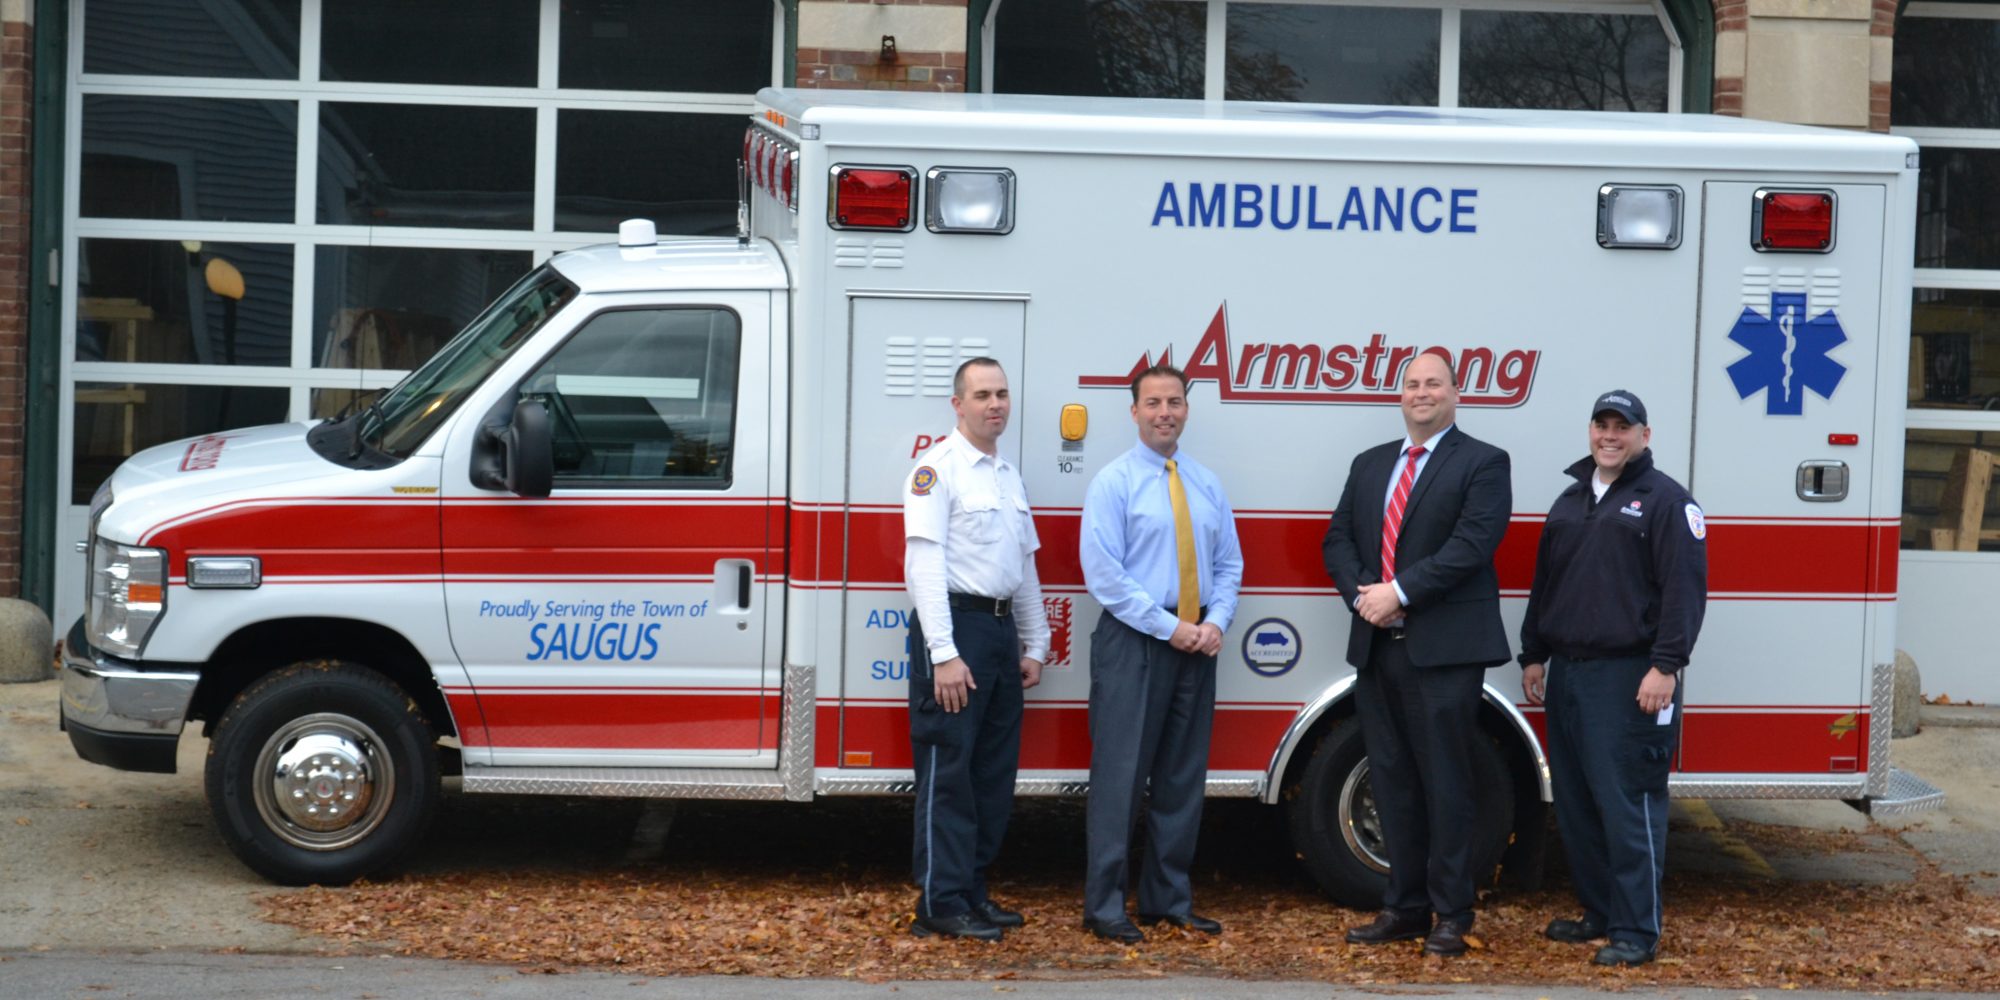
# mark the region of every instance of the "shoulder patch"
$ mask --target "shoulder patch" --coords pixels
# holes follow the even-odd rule
[[[1685,512],[1690,532],[1695,539],[1700,540],[1705,539],[1705,524],[1703,512],[1696,503],[1690,502],[1685,506]]]
[[[911,494],[917,496],[926,496],[930,494],[937,481],[937,474],[931,466],[921,466],[915,470],[912,476],[910,490]]]

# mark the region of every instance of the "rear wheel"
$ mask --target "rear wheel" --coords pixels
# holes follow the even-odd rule
[[[1288,817],[1294,849],[1314,881],[1335,902],[1358,909],[1380,908],[1390,866],[1372,790],[1359,719],[1352,717],[1336,721],[1315,747],[1298,783],[1288,791]],[[1512,782],[1500,747],[1482,733],[1474,739],[1472,772],[1478,798],[1474,837],[1474,870],[1482,884],[1489,880],[1508,844],[1513,824]]]
[[[434,731],[401,687],[370,669],[336,661],[297,664],[259,680],[236,698],[217,724],[206,765],[206,789],[211,810],[229,848],[252,869],[280,884],[344,884],[392,864],[420,839],[436,809],[439,781]]]

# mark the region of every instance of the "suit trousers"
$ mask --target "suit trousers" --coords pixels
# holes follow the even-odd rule
[[[1391,867],[1384,899],[1385,908],[1407,914],[1435,913],[1439,920],[1459,920],[1469,926],[1475,895],[1471,845],[1477,810],[1471,763],[1484,671],[1480,666],[1449,665],[1420,667],[1411,664],[1399,630],[1376,629],[1366,667],[1357,672],[1355,692],[1369,765],[1369,778]]]
[[[1020,646],[1013,618],[985,612],[952,609],[953,639],[977,686],[969,691],[967,704],[957,713],[945,713],[935,700],[933,669],[920,625],[912,614],[909,704],[915,779],[913,878],[920,890],[919,910],[924,916],[940,918],[961,914],[987,900],[986,875],[999,852],[1010,819],[1018,767],[1023,696],[1019,665]]]
[[[1190,872],[1203,808],[1215,696],[1216,657],[1175,651],[1169,643],[1133,629],[1106,612],[1092,634],[1089,717],[1092,751],[1086,820],[1087,860],[1084,895],[1086,917],[1107,922],[1125,919],[1131,841],[1142,808],[1146,826],[1146,849],[1139,863],[1138,911],[1150,915],[1187,915],[1193,911]]]
[[[1660,934],[1662,909],[1659,885],[1664,871],[1668,813],[1668,777],[1680,725],[1678,684],[1674,712],[1667,725],[1637,707],[1637,690],[1652,661],[1644,656],[1580,660],[1557,656],[1548,663],[1546,706],[1554,805],[1574,888],[1587,919],[1603,924],[1612,939],[1654,949]]]

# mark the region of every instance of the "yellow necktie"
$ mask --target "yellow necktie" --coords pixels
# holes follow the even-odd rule
[[[1175,521],[1176,544],[1179,570],[1179,595],[1178,616],[1181,621],[1193,624],[1198,622],[1201,604],[1192,517],[1183,483],[1178,475],[1176,462],[1170,459],[1165,462],[1172,507]]]

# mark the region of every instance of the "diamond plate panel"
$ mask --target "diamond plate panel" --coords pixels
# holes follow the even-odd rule
[[[1869,740],[1869,767],[1867,779],[1867,795],[1880,798],[1889,792],[1891,769],[1891,741],[1894,724],[1894,663],[1875,663],[1872,678],[1870,731]]]
[[[818,789],[821,795],[858,796],[913,795],[916,789],[912,771],[885,771],[853,775],[831,772],[822,775],[818,780]],[[1015,792],[1016,796],[1051,797],[1080,797],[1088,794],[1088,775],[1084,771],[1042,776],[1017,777]],[[1206,783],[1207,797],[1254,798],[1260,796],[1265,788],[1262,775],[1232,775],[1211,776]]]
[[[1890,771],[1886,795],[1868,800],[1868,812],[1875,816],[1896,816],[1913,814],[1939,808],[1945,803],[1945,793],[1914,774],[1897,769],[1886,769]]]
[[[465,767],[463,787],[466,792],[637,798],[677,798],[743,800],[785,800],[787,788],[776,772],[759,770],[710,768]]]
[[[783,709],[779,751],[779,772],[784,789],[783,798],[789,801],[809,801],[813,798],[815,773],[814,756],[816,693],[816,668],[811,665],[780,667],[785,670]]]
[[[1865,779],[1859,775],[1831,780],[1800,777],[1794,778],[1757,776],[1739,780],[1685,779],[1677,775],[1670,778],[1670,795],[1679,798],[1731,799],[1859,799],[1865,796]]]

